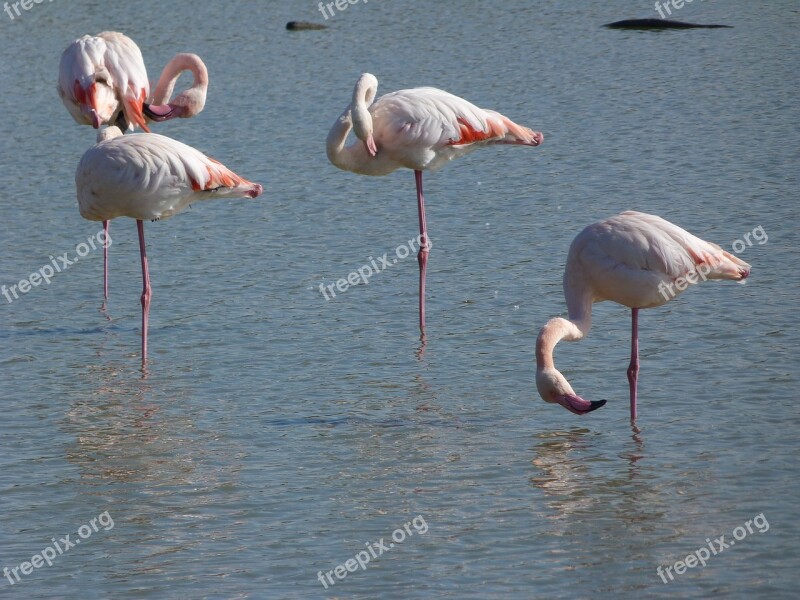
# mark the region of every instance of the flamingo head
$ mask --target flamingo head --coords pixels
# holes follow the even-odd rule
[[[101,125],[112,122],[120,109],[120,105],[112,88],[104,80],[94,80],[87,82],[82,82],[76,79],[73,86],[71,102],[68,101],[62,92],[62,98],[73,117],[79,124],[88,124],[98,130]]]
[[[362,141],[369,155],[373,157],[378,153],[373,134],[373,125],[372,118],[366,107],[357,105],[352,112],[352,116],[353,130],[357,138]]]
[[[556,368],[545,368],[537,371],[536,382],[540,396],[547,402],[559,404],[574,414],[582,415],[595,410],[606,404],[606,400],[594,401],[585,400],[576,394],[564,376]]]
[[[206,90],[201,88],[192,88],[181,93],[175,99],[164,105],[143,104],[143,112],[146,117],[152,121],[161,122],[176,118],[190,118],[195,116],[203,110],[206,102]]]

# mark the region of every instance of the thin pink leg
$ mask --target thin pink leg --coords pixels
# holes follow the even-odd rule
[[[139,240],[142,267],[143,285],[143,290],[141,298],[142,310],[142,360],[143,366],[146,362],[147,356],[147,337],[149,313],[151,295],[151,287],[145,245],[143,222],[142,220],[137,220],[137,225]]]
[[[635,421],[637,414],[637,387],[639,367],[638,336],[638,308],[632,308],[632,333],[631,356],[631,361],[627,371],[627,374],[630,386],[630,415],[631,421]]]
[[[424,203],[422,180],[422,171],[415,170],[419,218],[420,238],[420,250],[418,254],[418,260],[420,271],[419,298],[419,321],[421,334],[424,339],[425,333],[425,290],[427,262],[429,253],[429,248]]]
[[[109,296],[108,291],[108,242],[109,238],[108,235],[110,223],[109,219],[103,221],[104,237],[104,299],[107,300]]]

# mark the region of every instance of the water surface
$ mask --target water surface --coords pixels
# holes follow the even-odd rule
[[[266,188],[259,200],[209,203],[146,228],[153,286],[148,377],[139,371],[140,268],[134,223],[121,218],[112,224],[110,321],[100,311],[103,257],[97,251],[10,304],[0,297],[3,418],[0,425],[0,567],[14,567],[107,510],[114,523],[13,585],[1,577],[3,598],[617,598],[672,597],[791,598],[798,585],[797,336],[798,40],[800,14],[794,1],[685,4],[675,19],[732,24],[734,29],[646,32],[607,30],[601,24],[625,18],[657,17],[651,3],[479,2],[379,1],[355,4],[329,18],[327,31],[285,32],[288,19],[325,21],[314,2],[170,4],[78,1],[35,4],[14,21],[0,12],[3,259],[0,284],[12,285],[99,231],[78,215],[72,176],[95,132],[73,123],[55,92],[59,55],[80,34],[118,28],[138,41],[153,79],[176,51],[194,51],[207,61],[211,78],[207,107],[197,119],[159,125],[156,130],[200,148]],[[585,224],[628,208],[656,213],[727,249],[761,225],[769,241],[748,245],[739,256],[754,266],[747,284],[707,283],[641,316],[640,419],[635,430],[628,420],[629,312],[613,304],[596,305],[591,335],[580,343],[559,345],[555,360],[580,394],[609,404],[583,419],[541,401],[535,391],[534,341],[539,327],[565,310],[560,281],[569,242]],[[487,148],[426,176],[428,225],[434,244],[428,268],[428,344],[420,349],[416,323],[417,266],[413,256],[329,301],[317,290],[415,237],[417,218],[411,173],[369,179],[336,170],[325,158],[324,138],[365,70],[380,78],[380,92],[434,84],[545,132],[541,148]],[[428,527],[326,590],[317,578],[421,515]],[[762,514],[769,525],[665,585],[656,572]]]

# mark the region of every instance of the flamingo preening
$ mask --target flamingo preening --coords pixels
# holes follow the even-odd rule
[[[401,168],[407,168],[415,171],[420,233],[420,247],[418,258],[420,273],[419,296],[419,319],[421,334],[425,335],[425,291],[426,269],[429,249],[422,183],[422,171],[438,169],[449,161],[483,146],[499,144],[537,146],[543,142],[543,134],[517,124],[498,112],[479,108],[465,100],[439,89],[428,87],[401,90],[387,94],[375,100],[378,82],[373,74],[363,73],[356,83],[351,102],[330,130],[327,140],[327,154],[330,162],[341,169],[363,175],[382,176]],[[349,146],[344,145],[352,129],[359,141]]]
[[[138,232],[143,276],[142,311],[142,363],[147,361],[147,333],[151,291],[144,236],[143,221],[165,219],[184,210],[190,203],[218,198],[254,198],[262,194],[262,186],[243,179],[220,163],[185,144],[159,134],[139,134],[123,135],[118,127],[112,126],[100,131],[97,143],[83,155],[76,173],[77,195],[81,216],[91,221],[106,221],[122,216],[136,219]]]
[[[102,32],[95,36],[86,35],[72,42],[63,52],[60,60],[58,92],[64,104],[77,123],[91,126],[97,129],[104,125],[116,125],[124,132],[138,127],[149,133],[148,120],[163,121],[174,118],[190,118],[202,111],[205,103],[208,83],[207,69],[200,58],[193,54],[178,54],[165,66],[152,97],[146,70],[140,49],[133,40],[119,32]],[[183,71],[191,71],[194,79],[192,87],[171,98],[174,86]],[[104,248],[104,298],[108,300],[108,244]],[[104,221],[103,226],[107,240],[109,227],[108,221]]]
[[[692,284],[711,279],[744,280],[750,273],[750,265],[712,243],[701,240],[683,229],[657,216],[634,211],[628,211],[588,226],[575,238],[570,247],[563,279],[564,292],[568,309],[568,319],[557,317],[547,322],[538,335],[536,346],[536,382],[539,393],[546,402],[557,403],[576,414],[584,414],[603,406],[606,401],[587,401],[576,394],[566,379],[554,366],[553,351],[559,340],[576,341],[582,339],[591,327],[592,303],[609,300],[632,308],[632,334],[631,361],[627,372],[630,386],[630,412],[632,421],[636,419],[637,386],[639,366],[638,347],[638,309],[663,305]]]

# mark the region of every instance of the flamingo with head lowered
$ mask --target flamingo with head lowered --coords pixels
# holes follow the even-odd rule
[[[537,146],[543,142],[543,134],[517,124],[498,112],[480,108],[461,98],[436,88],[426,87],[401,90],[387,94],[375,100],[379,81],[371,74],[364,72],[356,83],[351,102],[330,130],[327,140],[327,154],[330,162],[341,169],[363,175],[382,176],[401,168],[412,169],[415,174],[419,217],[420,247],[418,258],[420,273],[419,296],[419,323],[423,338],[425,333],[425,292],[426,270],[430,244],[428,239],[422,183],[422,171],[438,169],[452,159],[460,157],[480,147],[501,144]],[[344,145],[351,130],[359,140],[349,146]]]
[[[104,221],[123,216],[136,219],[139,239],[143,278],[142,309],[142,363],[146,363],[148,321],[151,296],[150,280],[145,247],[143,221],[165,219],[182,211],[191,203],[218,198],[255,198],[263,192],[262,186],[244,179],[221,164],[188,145],[158,134],[139,134],[123,135],[119,128],[112,126],[100,131],[97,143],[83,155],[76,173],[77,195],[81,216],[92,221]]]
[[[568,319],[557,317],[549,320],[539,333],[536,344],[536,382],[539,394],[547,402],[559,404],[575,414],[585,414],[603,406],[607,401],[587,401],[576,394],[566,379],[554,366],[553,351],[560,340],[577,341],[587,335],[591,326],[592,304],[609,299],[632,309],[632,336],[631,361],[627,372],[630,386],[630,418],[635,421],[637,413],[637,387],[639,367],[638,344],[638,309],[663,305],[692,284],[711,279],[743,280],[750,275],[750,265],[712,243],[704,241],[681,228],[657,216],[634,211],[628,211],[588,226],[575,238],[570,247],[563,279],[563,287],[568,309]]]
[[[208,81],[207,69],[200,58],[193,54],[177,54],[164,68],[152,98],[148,78],[140,49],[130,38],[119,32],[102,32],[95,36],[85,35],[71,43],[62,54],[60,62],[58,92],[64,104],[77,123],[91,126],[97,129],[104,125],[116,125],[124,132],[138,127],[149,133],[148,121],[163,121],[174,118],[190,118],[202,111],[205,103]],[[175,83],[183,71],[191,71],[194,79],[192,87],[171,98]],[[104,249],[104,298],[108,300],[108,245]],[[107,240],[109,223],[104,221],[103,225]]]

